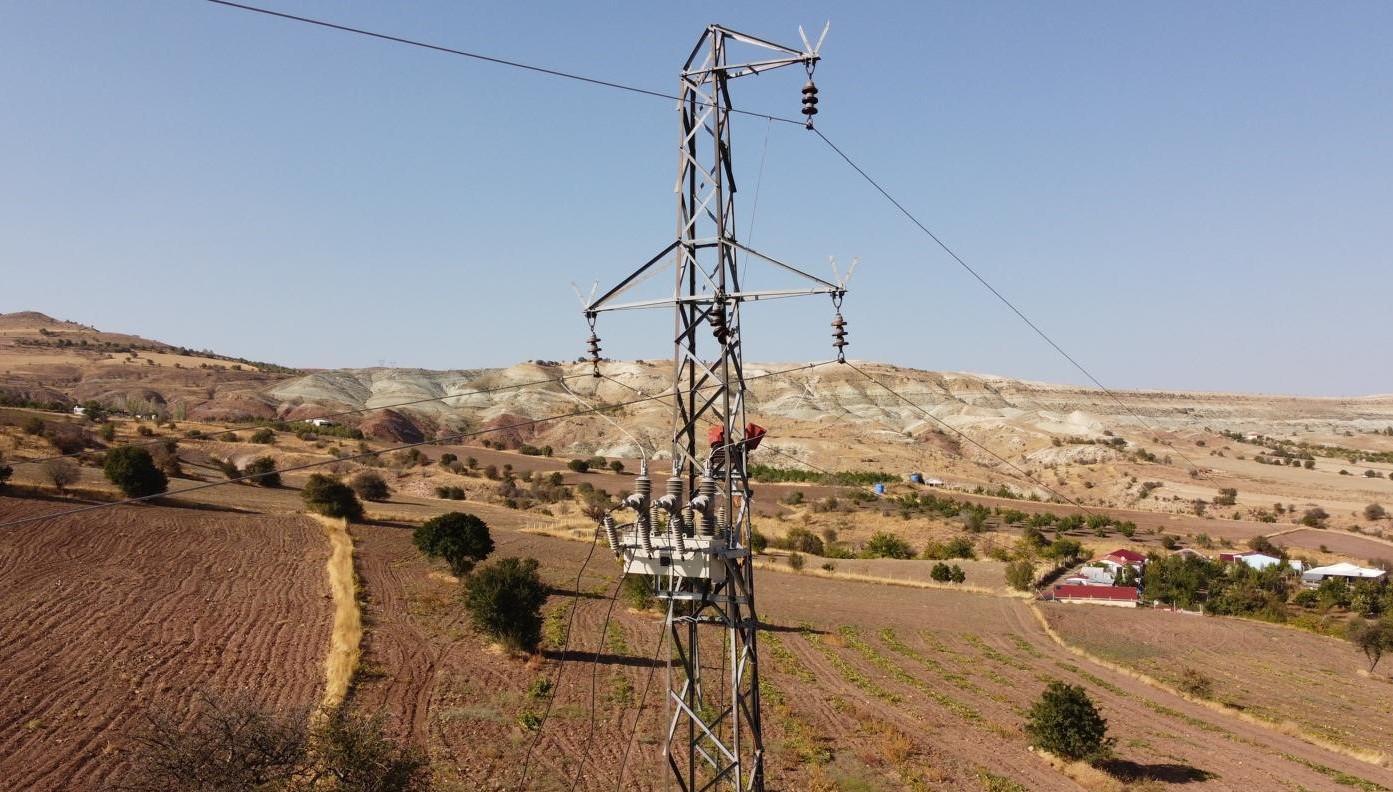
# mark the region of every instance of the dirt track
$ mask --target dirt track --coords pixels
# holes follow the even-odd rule
[[[0,537],[0,788],[19,790],[87,790],[115,781],[129,766],[121,752],[143,713],[168,709],[185,712],[200,689],[227,696],[243,691],[252,701],[279,708],[313,706],[322,687],[323,657],[329,636],[331,611],[324,569],[328,549],[321,528],[305,518],[248,516],[155,507],[127,507],[7,529]],[[65,505],[0,498],[0,520],[58,510]]]

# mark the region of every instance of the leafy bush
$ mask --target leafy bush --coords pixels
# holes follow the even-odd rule
[[[1329,518],[1329,514],[1322,508],[1318,506],[1306,510],[1300,519],[1300,523],[1308,527],[1319,528],[1325,527],[1325,522]]]
[[[752,530],[750,538],[750,548],[753,553],[760,554],[766,551],[768,544],[767,538],[760,532]]]
[[[793,551],[818,555],[824,555],[824,541],[805,527],[797,526],[788,530],[780,546]]]
[[[42,418],[35,416],[28,416],[21,424],[21,428],[24,433],[34,436],[39,436],[45,433],[46,425]]]
[[[1028,559],[1019,559],[1008,564],[1005,570],[1006,581],[1012,588],[1022,591],[1026,591],[1032,588],[1035,579],[1034,566]]]
[[[1387,515],[1385,508],[1376,503],[1371,503],[1364,508],[1363,512],[1364,518],[1373,521],[1384,519]]]
[[[439,464],[444,467],[448,467],[452,464],[459,460],[456,454],[446,452],[441,455],[439,459]]]
[[[876,532],[867,543],[862,555],[867,558],[880,558],[911,559],[916,554],[906,541],[892,534],[884,532]]]
[[[435,488],[436,497],[443,499],[458,500],[465,500],[467,497],[467,493],[462,487],[451,485],[442,485]]]
[[[273,430],[267,427],[263,427],[254,431],[250,437],[250,442],[258,444],[271,444],[275,442],[275,434]]]
[[[609,462],[608,466],[611,471],[615,473],[622,473],[625,468],[623,462],[617,459]]]
[[[495,548],[486,524],[475,515],[459,512],[451,512],[430,519],[414,530],[413,542],[426,556],[443,558],[457,577],[468,574],[476,564],[486,558]]]
[[[132,446],[125,446],[109,451],[106,455],[104,463],[104,473],[108,480],[117,486],[127,498],[141,498],[160,494],[167,490],[168,480],[165,474],[156,466],[150,453],[144,448]]]
[[[13,467],[5,464],[3,454],[0,454],[0,489],[4,488],[11,477],[13,473]]]
[[[302,497],[307,507],[314,512],[331,517],[358,520],[363,517],[363,509],[353,489],[334,478],[323,474],[316,473],[310,476],[302,491]]]
[[[1106,736],[1106,722],[1082,687],[1052,680],[1039,700],[1031,707],[1024,729],[1033,739],[1036,746],[1068,761],[1086,760],[1093,762],[1106,758],[1110,754],[1114,741]]]
[[[581,473],[585,473],[589,471],[590,465],[588,461],[583,459],[572,459],[567,463],[567,467],[574,472]]]
[[[348,484],[359,497],[365,500],[377,502],[386,501],[390,495],[390,489],[386,482],[381,475],[373,471],[362,471],[353,476]]]
[[[280,474],[277,470],[277,465],[274,459],[268,456],[262,456],[248,463],[241,473],[246,476],[251,477],[251,481],[261,486],[269,488],[277,488],[281,486],[282,482]]]
[[[624,577],[621,589],[621,595],[625,602],[631,607],[638,610],[648,610],[656,600],[654,589],[654,579],[650,576],[636,573],[632,573]]]
[[[801,571],[805,566],[805,558],[801,553],[795,552],[788,556],[788,563],[791,568],[796,571]]]
[[[465,603],[476,629],[512,649],[519,651],[534,651],[540,642],[542,621],[541,608],[547,598],[547,589],[537,572],[538,562],[532,558],[522,559],[509,557],[483,565],[468,580]]]

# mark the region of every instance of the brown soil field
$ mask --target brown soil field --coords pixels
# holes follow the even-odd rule
[[[131,768],[124,752],[146,713],[186,710],[200,693],[242,697],[276,709],[314,706],[323,684],[323,656],[329,640],[332,610],[325,573],[328,546],[321,527],[304,517],[247,516],[161,507],[123,507],[7,528],[0,536],[0,788],[18,790],[89,790],[115,783]],[[0,521],[57,511],[72,504],[0,498]]]
[[[1376,539],[1334,530],[1305,529],[1274,537],[1272,541],[1277,545],[1318,551],[1321,546],[1326,546],[1328,554],[1339,557],[1358,559],[1366,563],[1374,559],[1386,559],[1393,558],[1393,541]]]
[[[1168,684],[1177,684],[1185,668],[1193,668],[1212,678],[1212,698],[1271,722],[1289,721],[1327,741],[1353,748],[1387,753],[1393,744],[1393,680],[1383,668],[1376,677],[1360,672],[1368,667],[1363,654],[1349,643],[1300,630],[1241,619],[1202,616],[1168,611],[1057,606],[1043,609],[1051,626],[1068,642],[1106,660],[1127,666]],[[1386,777],[1388,770],[1365,772],[1368,778]]]
[[[770,571],[761,573],[762,650],[770,789],[935,789],[994,790],[1079,789],[1079,785],[1030,752],[1021,727],[1025,711],[1052,677],[1083,685],[1098,703],[1118,740],[1118,770],[1152,784],[1211,789],[1330,789],[1346,782],[1371,790],[1393,788],[1390,771],[1169,694],[1073,654],[1053,642],[1021,600],[962,592],[908,588]],[[527,692],[537,680],[563,674],[534,755],[528,789],[570,789],[578,757],[589,757],[577,789],[614,789],[625,743],[635,734],[623,788],[658,789],[663,775],[656,742],[661,696],[652,689],[637,711],[661,630],[657,616],[617,607],[606,639],[599,635],[619,567],[601,547],[583,577],[570,652],[550,646],[540,662],[504,657],[470,632],[458,601],[459,584],[415,553],[407,529],[355,525],[369,626],[363,673],[351,701],[357,707],[401,712],[411,734],[429,748],[443,789],[514,789],[533,733],[520,725],[525,713],[541,714],[547,702]],[[544,576],[557,589],[546,610],[564,614],[587,544],[496,529],[497,556],[528,555],[542,560]],[[588,742],[593,672],[596,706],[594,739]],[[664,671],[657,668],[653,687],[661,689]],[[1298,700],[1321,703],[1289,689]]]

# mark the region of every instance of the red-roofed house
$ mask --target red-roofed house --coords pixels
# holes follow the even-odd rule
[[[1137,566],[1145,564],[1146,560],[1146,556],[1133,550],[1123,549],[1118,549],[1104,556],[1102,560],[1110,560],[1120,564],[1127,564]]]
[[[1118,607],[1138,607],[1139,591],[1136,587],[1071,585],[1057,585],[1047,593],[1046,597],[1063,603],[1104,605]]]

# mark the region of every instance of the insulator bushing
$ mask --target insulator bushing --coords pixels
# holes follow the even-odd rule
[[[669,530],[672,537],[673,546],[680,553],[685,553],[687,549],[685,541],[686,539],[686,533],[683,529],[683,520],[671,520]],[[685,512],[690,512],[690,507],[688,506],[683,508]]]
[[[618,556],[621,551],[618,530],[611,515],[607,514],[602,518],[602,524],[610,549]]]
[[[637,529],[640,545],[645,553],[652,554],[653,548],[651,534],[651,523],[646,515],[640,515],[637,521]]]
[[[806,124],[811,129],[812,121],[812,117],[818,113],[818,100],[817,96],[818,90],[813,82],[809,80],[802,89],[802,104],[801,113],[807,117]]]
[[[652,482],[646,473],[641,473],[634,479],[635,492],[644,497],[646,503],[651,496],[652,492]]]
[[[699,483],[699,493],[705,497],[705,507],[702,511],[701,520],[701,534],[708,537],[715,535],[717,526],[715,503],[716,483],[712,476],[703,476]]]
[[[729,333],[725,309],[723,305],[717,305],[711,313],[709,320],[712,327],[713,336],[723,344]]]
[[[729,525],[727,519],[727,513],[725,505],[721,505],[717,511],[717,519],[718,531],[721,535],[725,535],[729,529]]]

